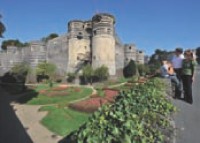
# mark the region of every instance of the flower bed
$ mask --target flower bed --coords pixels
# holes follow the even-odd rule
[[[95,111],[104,104],[108,104],[109,103],[108,100],[104,99],[106,98],[99,97],[95,97],[97,98],[91,98],[84,100],[74,103],[69,104],[69,107],[75,110],[83,112],[92,113]]]
[[[119,90],[117,90],[113,89],[105,88],[103,89],[105,93],[105,97],[104,98],[108,100],[110,102],[114,102],[114,98],[119,94]]]
[[[91,113],[95,111],[100,107],[105,104],[113,103],[115,101],[115,97],[119,94],[119,90],[112,89],[106,88],[103,89],[105,95],[103,96],[105,97],[101,97],[97,94],[94,94],[90,96],[90,98],[85,100],[74,103],[72,103],[68,106],[71,108],[79,111],[90,113]]]

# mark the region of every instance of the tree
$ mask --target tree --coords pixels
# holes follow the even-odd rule
[[[10,40],[4,40],[2,43],[1,48],[4,50],[6,50],[8,46],[13,46],[20,47],[24,47],[30,45],[27,43],[23,43],[16,39],[17,40],[13,39],[8,39]]]
[[[143,76],[149,73],[149,69],[148,65],[144,64],[138,64],[137,67],[138,67],[138,71],[140,76]]]
[[[91,86],[92,85],[94,73],[94,71],[91,65],[89,64],[88,64],[84,67],[83,67],[82,71],[82,75],[84,79],[85,82],[90,82]]]
[[[36,75],[42,77],[40,78],[44,78],[49,79],[50,83],[52,81],[56,72],[57,67],[56,66],[56,65],[52,63],[48,63],[45,61],[46,62],[42,62],[37,65],[36,70]]]
[[[200,47],[196,48],[196,56],[197,58],[196,59],[199,64],[200,64]]]
[[[154,54],[150,57],[149,64],[155,64],[160,63],[163,59],[167,60],[168,59],[168,55],[171,53],[164,50],[156,49]]]
[[[95,68],[94,75],[97,79],[97,80],[102,81],[107,79],[109,75],[108,69],[109,68],[104,65],[102,65],[102,66],[96,69]]]
[[[3,34],[6,30],[5,26],[4,25],[1,21],[2,16],[0,14],[0,38],[3,38]]]
[[[25,84],[28,74],[30,74],[31,70],[31,68],[28,63],[24,62],[22,63],[16,64],[15,66],[11,68],[11,72],[16,81],[16,82],[20,82],[23,90],[25,89]]]
[[[50,40],[55,38],[58,37],[58,34],[54,33],[49,34],[47,37],[44,37],[43,36],[42,41],[47,42]]]
[[[17,74],[27,75],[31,70],[31,68],[27,63],[23,62],[23,63],[16,64],[15,66],[11,68],[11,72]]]
[[[125,67],[124,67],[123,71],[124,77],[129,78],[127,77],[131,77],[137,74],[138,72],[137,66],[134,60],[130,60],[129,64]]]

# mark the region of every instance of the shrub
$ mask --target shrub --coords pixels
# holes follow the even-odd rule
[[[131,60],[127,66],[125,67],[124,67],[123,71],[124,77],[129,78],[127,77],[132,77],[132,76],[137,74],[138,71],[137,66],[135,62],[136,61]]]
[[[73,82],[75,80],[76,76],[76,74],[74,73],[68,73],[67,76],[67,81],[69,82]]]
[[[104,65],[100,67],[96,69],[95,68],[94,75],[97,79],[98,81],[102,81],[107,79],[109,75],[108,71],[108,67],[107,67]]]
[[[82,77],[83,77],[85,82],[88,83],[88,81],[91,85],[93,81],[94,71],[91,65],[87,64],[89,65],[85,65],[87,66],[83,67],[82,72]]]
[[[148,65],[144,64],[138,64],[137,67],[138,67],[138,71],[140,76],[143,76],[149,73],[149,69]]]
[[[165,138],[166,133],[172,133],[169,117],[174,110],[175,112],[175,108],[173,105],[165,96],[163,90],[165,87],[165,85],[156,79],[149,82],[143,85],[134,86],[135,88],[126,92],[122,92],[117,96],[115,104],[104,106],[101,108],[90,117],[88,122],[81,126],[77,131],[70,134],[67,139],[69,143],[73,142],[80,143],[86,143],[95,142],[100,143],[104,142],[109,143],[130,143],[135,142],[140,143],[144,143],[167,142],[167,138]],[[167,134],[167,137],[170,137],[170,134]]]

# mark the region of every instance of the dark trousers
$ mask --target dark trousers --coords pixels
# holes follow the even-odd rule
[[[176,68],[178,69],[175,68],[174,70],[179,81],[180,83],[182,76],[180,75],[182,75],[181,71],[182,73],[182,68]]]
[[[176,98],[180,98],[182,93],[181,91],[183,88],[182,82],[182,78],[181,73],[182,75],[182,69],[180,68],[175,68],[174,70],[178,79],[179,83],[179,88],[175,88],[175,96]]]
[[[183,87],[184,93],[184,97],[185,101],[192,104],[193,103],[192,92],[192,76],[190,75],[183,75],[182,77]]]

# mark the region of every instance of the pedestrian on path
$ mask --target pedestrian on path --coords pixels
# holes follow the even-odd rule
[[[171,61],[173,67],[175,72],[180,84],[180,88],[182,89],[182,81],[181,77],[182,69],[182,62],[184,58],[183,51],[183,49],[181,48],[176,48],[175,53]],[[182,91],[181,93],[180,91],[182,90],[178,90],[176,87],[175,90],[175,98],[181,98]]]
[[[194,71],[196,64],[196,63],[193,57],[193,52],[191,50],[187,50],[184,52],[184,56],[185,58],[182,63],[182,78],[181,76],[183,84],[184,96],[184,100],[189,103],[191,104],[193,103],[192,92],[192,84],[194,80]]]

